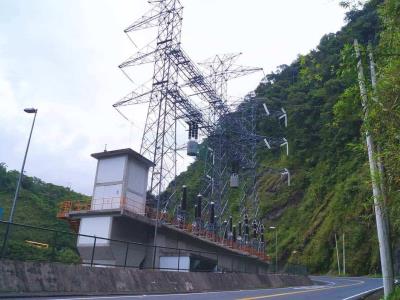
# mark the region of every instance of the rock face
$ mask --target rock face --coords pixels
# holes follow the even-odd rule
[[[53,295],[74,294],[78,295],[99,294],[173,293],[197,292],[223,290],[249,289],[292,286],[300,286],[313,284],[308,277],[283,274],[266,274],[224,273],[165,272],[159,271],[116,268],[94,268],[77,265],[65,265],[56,263],[23,262],[6,260],[0,262],[0,296],[21,295]]]

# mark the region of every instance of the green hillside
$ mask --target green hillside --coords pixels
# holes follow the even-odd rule
[[[56,218],[60,203],[65,200],[80,201],[88,201],[89,197],[75,192],[68,188],[44,182],[39,179],[34,177],[24,176],[20,192],[14,217],[14,223],[25,224],[57,230],[71,232],[69,226],[66,222]],[[51,254],[53,259],[63,261],[77,261],[77,257],[75,251],[75,239],[73,235],[62,235],[56,236],[50,232],[33,230],[28,228],[16,227],[12,227],[10,237],[9,247],[6,255],[11,258],[20,259],[47,260]],[[3,221],[9,220],[8,218],[19,174],[17,171],[7,170],[6,165],[3,163],[0,164],[0,207],[4,209]],[[40,249],[33,247],[26,242],[26,240],[48,244],[51,246],[47,249]],[[3,235],[5,231],[5,224],[0,224],[0,248],[3,242]],[[53,248],[54,241],[56,241],[57,246]]]
[[[380,54],[388,50],[399,49],[399,1],[373,1],[367,3],[362,9],[350,11],[347,15],[347,23],[341,31],[323,36],[318,46],[306,55],[300,55],[291,65],[282,65],[274,72],[267,76],[267,83],[259,85],[256,91],[257,97],[263,97],[268,106],[273,109],[285,108],[288,113],[288,129],[278,128],[260,118],[257,125],[259,134],[269,136],[282,131],[291,145],[289,158],[280,151],[258,152],[260,178],[257,182],[262,211],[261,216],[266,226],[278,226],[278,251],[279,261],[306,264],[313,273],[337,272],[335,241],[335,233],[341,246],[344,232],[346,245],[346,271],[350,274],[371,274],[380,272],[379,255],[368,161],[361,118],[361,102],[358,87],[355,58],[352,44],[355,37],[363,46],[372,43],[381,73],[379,93],[386,93],[380,104],[371,104],[369,129],[373,131],[382,149],[382,154],[388,177],[391,212],[394,216],[399,207],[399,173],[398,134],[400,115],[397,94],[399,87],[399,55],[385,56]],[[177,185],[187,184],[191,200],[198,193],[203,169],[202,156],[176,179]],[[278,178],[265,171],[269,167],[290,168],[292,175],[292,186],[288,187]],[[238,193],[232,192],[230,196],[230,212],[238,222]],[[399,220],[392,217],[392,233],[394,245],[398,247]],[[270,253],[275,253],[273,232],[267,231],[267,248]],[[384,78],[383,69],[387,72]]]

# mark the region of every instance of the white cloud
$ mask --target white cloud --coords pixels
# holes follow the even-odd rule
[[[22,112],[23,107],[34,106],[39,108],[36,126],[26,167],[29,174],[57,184],[69,185],[81,192],[91,193],[96,161],[88,155],[93,152],[102,151],[106,143],[109,149],[132,146],[135,150],[139,149],[147,109],[146,105],[132,107],[131,112],[134,124],[130,125],[110,106],[134,88],[116,66],[134,53],[135,49],[122,30],[150,8],[146,0],[120,0],[116,1],[98,0],[61,0],[57,1],[43,0],[32,1],[4,0],[0,12],[0,157],[10,168],[19,169],[29,130],[31,118]],[[342,24],[343,13],[335,2],[315,0],[300,1],[288,0],[283,1],[257,0],[248,1],[228,0],[205,0],[197,1],[181,0],[185,7],[182,36],[183,47],[196,62],[218,53],[229,52],[244,52],[241,64],[256,66],[263,66],[267,72],[274,70],[277,65],[290,63],[300,53],[304,53],[317,45],[322,34],[338,30]],[[255,88],[261,76],[255,75],[230,86],[232,95],[242,95]],[[140,46],[152,37],[147,33],[135,33],[133,37]],[[142,70],[133,74],[135,82],[140,83],[147,79]],[[189,159],[179,163],[179,169],[184,169]],[[179,143],[184,143],[184,136]]]
[[[10,82],[4,78],[0,77],[0,95],[0,99],[2,99],[1,110],[2,111],[1,116],[0,122],[3,120],[11,118],[16,114],[17,110],[17,104],[13,90]],[[0,76],[1,76],[2,71],[0,69]]]

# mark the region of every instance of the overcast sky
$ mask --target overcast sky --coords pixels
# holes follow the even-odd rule
[[[111,106],[132,89],[132,84],[117,67],[123,61],[135,52],[135,48],[122,31],[150,7],[146,0],[0,0],[0,162],[5,162],[10,169],[20,169],[30,127],[32,116],[24,113],[22,108],[34,106],[39,110],[25,171],[28,175],[39,177],[45,181],[70,187],[77,191],[91,195],[96,162],[89,154],[103,150],[106,143],[109,150],[130,147],[138,151],[142,134],[145,107],[136,107],[132,125],[124,120]],[[182,38],[182,46],[194,61],[200,61],[220,53],[243,52],[239,64],[264,67],[265,73],[273,71],[278,65],[291,63],[300,54],[304,54],[316,47],[322,35],[339,30],[343,25],[344,11],[335,0],[182,0],[184,7]],[[242,96],[256,87],[262,76],[258,74],[236,82],[230,86],[230,95]],[[143,36],[138,34],[135,41],[140,43]],[[187,160],[179,164],[181,170],[187,164]],[[136,77],[134,81],[148,80]]]

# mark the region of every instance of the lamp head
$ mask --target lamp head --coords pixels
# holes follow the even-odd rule
[[[26,108],[23,110],[27,113],[37,113],[37,109],[33,108]]]

